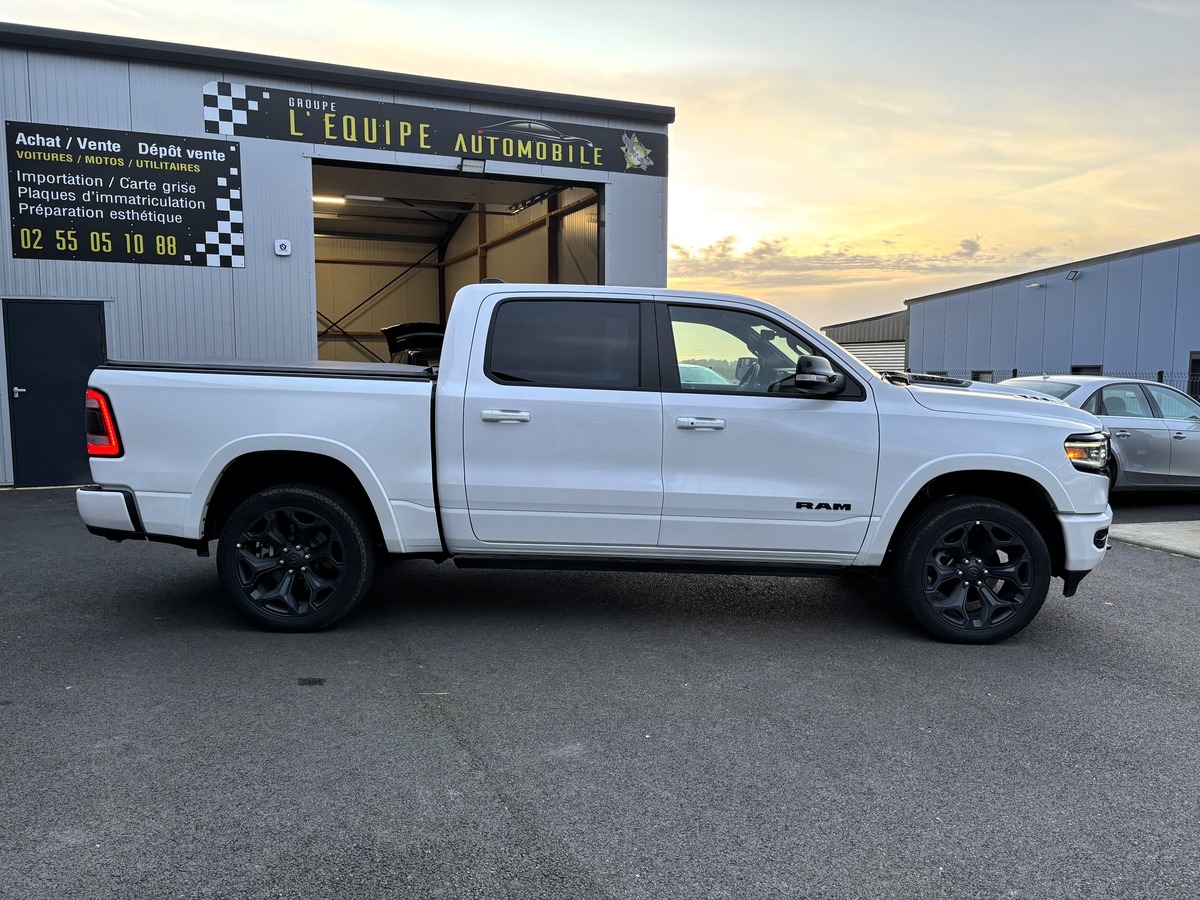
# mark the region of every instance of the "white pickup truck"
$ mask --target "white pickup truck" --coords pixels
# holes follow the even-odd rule
[[[290,632],[324,629],[352,609],[368,591],[379,554],[452,560],[459,566],[610,568],[805,575],[885,568],[894,575],[897,594],[919,628],[940,639],[980,644],[1009,637],[1033,620],[1057,575],[1068,597],[1105,554],[1108,526],[1108,437],[1097,418],[1056,400],[952,379],[875,372],[817,332],[767,304],[736,296],[637,288],[485,283],[466,287],[455,296],[437,368],[385,364],[109,363],[94,371],[87,394],[87,438],[94,483],[77,491],[78,510],[90,531],[110,538],[168,541],[206,553],[215,539],[219,580],[238,607],[261,625]]]

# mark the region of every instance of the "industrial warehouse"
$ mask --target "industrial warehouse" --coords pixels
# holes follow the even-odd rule
[[[0,432],[0,483],[24,486],[76,483],[88,479],[79,430],[81,396],[88,372],[105,359],[177,360],[203,358],[386,361],[390,354],[382,329],[409,323],[442,324],[457,288],[489,277],[515,282],[665,286],[669,107],[451,81],[180,45],[14,25],[0,25],[0,89],[8,186],[2,201],[9,227],[0,231],[0,297],[3,301]]]
[[[871,365],[992,382],[1019,375],[1046,373],[1134,377],[1162,381],[1200,398],[1200,234],[1175,240],[1060,265],[905,301],[907,310],[824,327],[823,331]]]

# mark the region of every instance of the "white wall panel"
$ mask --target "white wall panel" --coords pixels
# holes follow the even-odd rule
[[[634,175],[614,175],[604,194],[603,225],[602,229],[605,264],[605,283],[611,285],[665,287],[667,278],[667,237],[666,230],[667,210],[666,179]]]
[[[125,61],[71,56],[64,54],[29,51],[30,114],[33,121],[56,124],[85,126],[112,129],[129,129],[131,125],[129,64]],[[198,119],[201,100],[198,95],[196,99]]]

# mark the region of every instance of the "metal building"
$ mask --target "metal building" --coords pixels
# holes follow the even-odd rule
[[[1052,373],[1105,374],[1156,379],[1200,395],[1200,234],[906,301],[910,318],[909,365],[912,371],[937,373],[988,381],[1024,374]]]
[[[407,322],[443,322],[457,287],[492,276],[508,281],[665,285],[667,261],[666,222],[667,130],[675,111],[668,107],[443,80],[163,43],[0,24],[0,102],[8,183],[0,203],[9,227],[0,230],[0,299],[3,303],[0,368],[0,484],[69,484],[87,479],[79,428],[85,375],[101,359],[249,358],[370,360],[388,358],[381,328]]]
[[[906,309],[897,312],[826,326],[820,329],[830,338],[852,353],[860,360],[878,371],[903,371],[907,364],[907,342],[909,326],[909,314]]]

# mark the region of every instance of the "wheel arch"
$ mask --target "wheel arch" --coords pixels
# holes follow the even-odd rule
[[[913,523],[935,504],[955,496],[976,496],[1007,504],[1029,518],[1045,539],[1050,556],[1052,575],[1061,574],[1065,557],[1065,544],[1054,501],[1041,483],[1029,476],[1012,472],[988,470],[964,470],[938,475],[921,486],[909,501],[890,532],[881,561],[886,564]]]
[[[209,464],[199,483],[210,485],[206,491],[193,493],[193,505],[203,496],[203,507],[189,514],[189,521],[198,522],[202,540],[216,539],[228,517],[243,500],[261,490],[278,485],[292,483],[329,488],[344,496],[361,515],[369,530],[372,540],[392,550],[402,544],[392,510],[381,485],[363,460],[347,448],[333,442],[317,441],[315,445],[278,450],[278,442],[270,449],[256,447],[253,441],[243,441],[227,447]]]

